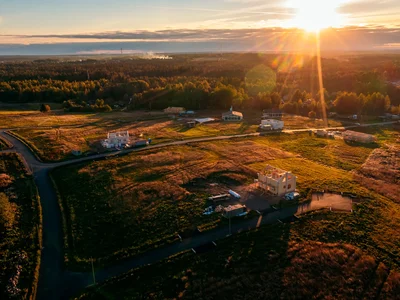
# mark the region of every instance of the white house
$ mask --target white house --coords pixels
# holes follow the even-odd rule
[[[101,142],[102,146],[108,149],[112,148],[121,147],[122,147],[130,143],[130,138],[128,130],[123,132],[111,132],[107,134],[107,139],[106,139]]]
[[[275,119],[264,119],[266,120],[261,120],[260,129],[269,130],[282,130],[284,127],[284,121],[279,120]]]
[[[269,165],[267,165],[263,173],[258,173],[258,179],[257,183],[258,187],[263,190],[279,196],[284,195],[288,193],[296,191],[296,177],[289,171],[285,171],[274,167]]]
[[[241,112],[233,111],[233,108],[231,107],[229,112],[226,112],[222,114],[222,120],[225,121],[239,121],[243,120],[243,114]]]

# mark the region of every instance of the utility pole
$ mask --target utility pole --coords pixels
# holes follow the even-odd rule
[[[96,283],[95,279],[95,275],[93,263],[93,258],[91,258],[92,273],[93,279],[93,285],[97,284]]]

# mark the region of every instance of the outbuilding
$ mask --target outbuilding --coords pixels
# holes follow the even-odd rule
[[[231,107],[229,112],[226,112],[222,114],[222,120],[225,121],[239,121],[243,120],[243,114],[241,112],[233,111],[233,108]]]
[[[282,130],[284,127],[284,121],[279,120],[275,119],[263,119],[262,121],[261,119],[260,129],[265,130]]]

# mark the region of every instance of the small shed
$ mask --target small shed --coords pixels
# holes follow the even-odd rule
[[[186,127],[190,128],[194,128],[196,126],[196,122],[194,121],[190,121],[186,122]]]

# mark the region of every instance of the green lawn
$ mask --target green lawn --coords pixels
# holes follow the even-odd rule
[[[0,254],[0,299],[29,299],[30,296],[34,297],[37,284],[40,258],[40,249],[41,223],[39,199],[32,177],[26,173],[24,166],[16,154],[9,153],[5,154],[0,154]],[[16,284],[10,283],[10,280],[14,280]]]

